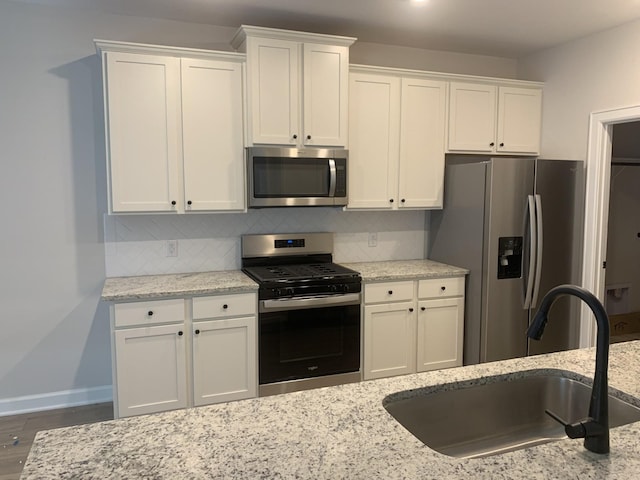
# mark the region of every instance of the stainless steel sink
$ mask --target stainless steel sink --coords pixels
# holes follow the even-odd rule
[[[580,377],[570,372],[543,370],[532,370],[520,373],[524,376],[514,379],[509,375],[485,378],[482,385],[478,385],[478,380],[442,385],[435,391],[431,388],[398,392],[385,397],[382,405],[396,420],[427,446],[445,455],[464,458],[485,457],[566,438],[564,428],[545,413],[546,408],[572,423],[587,417],[591,391],[590,380],[583,377],[578,381],[565,376]],[[640,408],[609,394],[609,424],[613,427],[640,421]]]

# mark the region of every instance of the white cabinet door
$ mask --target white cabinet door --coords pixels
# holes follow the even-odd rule
[[[416,314],[414,310],[414,302],[401,302],[397,303],[374,305],[365,305],[364,310],[364,376],[365,380],[415,372],[416,364],[415,336]]]
[[[402,78],[401,99],[399,188],[399,208],[442,208],[443,194],[445,142],[446,82],[423,79]]]
[[[299,43],[275,39],[258,38],[248,40],[248,56],[247,71],[249,86],[249,98],[250,126],[249,143],[262,144],[296,145],[302,133],[299,129],[299,65]]]
[[[392,76],[352,73],[350,79],[349,106],[349,147],[350,151],[348,184],[349,208],[360,208],[391,209],[396,201],[397,183],[397,168],[399,149],[400,79]]]
[[[115,331],[115,360],[117,384],[118,417],[124,417],[187,407],[186,357],[184,328],[183,324],[123,329]]]
[[[464,297],[454,297],[443,299],[419,301],[419,307],[417,325],[417,371],[420,372],[437,369],[453,367],[462,365],[463,344],[464,305]]]
[[[194,405],[198,406],[208,404],[254,397],[256,396],[257,386],[256,352],[257,348],[256,329],[256,316],[223,320],[225,319],[193,322],[193,373]]]
[[[179,110],[180,60],[176,58],[150,55],[108,52],[106,58],[107,135],[111,208],[112,212],[147,212],[175,210],[179,195],[177,176],[179,165]]]
[[[239,63],[209,60],[182,59],[181,71],[182,75],[182,111],[184,178],[184,203],[186,211],[219,210],[243,210],[245,205],[244,184],[243,140],[242,67]]]
[[[541,89],[534,89],[507,87],[500,87],[498,97],[498,120],[497,151],[505,153],[519,153],[536,154],[539,150],[541,127],[542,93]]]
[[[348,99],[349,78],[348,69],[348,47],[317,44],[303,44],[303,65],[304,93],[303,112],[304,124],[303,141],[304,145],[323,146],[343,146],[347,145]]]
[[[448,151],[466,151],[489,152],[495,151],[496,133],[496,100],[497,90],[496,86],[457,82],[450,82]]]

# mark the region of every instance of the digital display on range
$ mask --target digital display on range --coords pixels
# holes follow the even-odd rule
[[[295,247],[299,248],[301,247],[305,247],[305,240],[303,239],[288,239],[284,240],[275,240],[275,248],[290,248]]]

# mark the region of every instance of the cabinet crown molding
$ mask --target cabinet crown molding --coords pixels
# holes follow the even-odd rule
[[[97,52],[100,56],[104,52],[117,52],[145,54],[153,54],[167,56],[186,58],[196,58],[205,59],[209,58],[224,59],[229,61],[244,62],[247,55],[237,52],[212,50],[149,44],[97,39],[93,39]]]
[[[544,87],[544,82],[494,77],[438,72],[390,67],[377,66],[358,64],[350,64],[349,69],[351,73],[368,73],[394,75],[401,75],[406,77],[427,78],[438,80],[456,81],[460,82],[481,83],[491,85],[520,87],[521,88],[540,88]]]
[[[248,37],[257,37],[300,42],[305,43],[313,43],[330,44],[340,46],[350,46],[358,39],[354,37],[341,36],[277,29],[245,25],[241,25],[231,41],[231,46],[238,51]]]

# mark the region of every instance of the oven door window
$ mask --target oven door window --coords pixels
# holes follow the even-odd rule
[[[256,157],[253,160],[253,194],[255,198],[319,197],[328,197],[330,190],[330,174],[329,163],[327,159],[300,158],[278,158]]]
[[[346,306],[264,313],[260,313],[259,328],[259,370],[260,384],[265,384],[304,378],[358,371],[360,367],[360,305]]]

